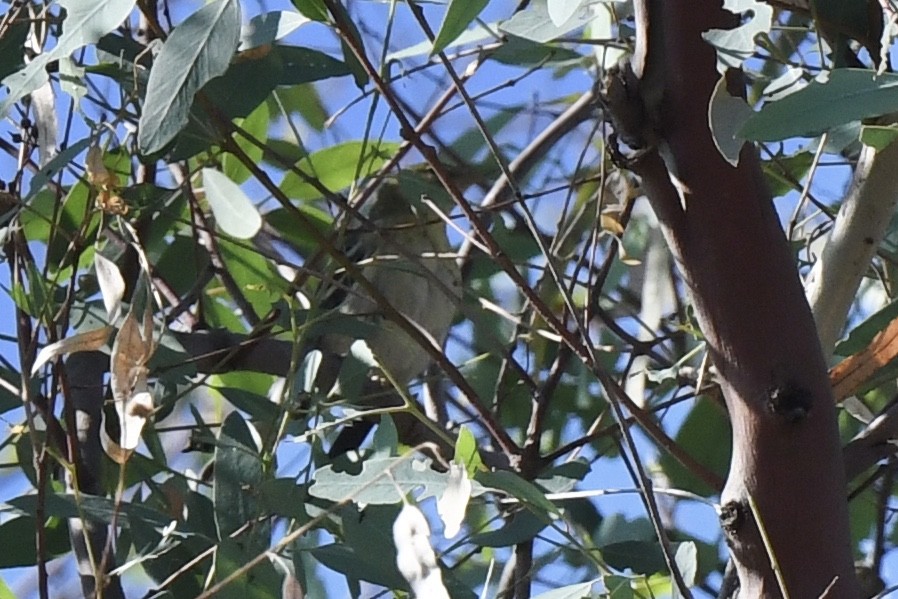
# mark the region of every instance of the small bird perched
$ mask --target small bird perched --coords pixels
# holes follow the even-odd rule
[[[411,198],[404,194],[398,183],[390,181],[383,184],[377,194],[359,212],[365,219],[352,219],[344,237],[347,255],[358,267],[358,272],[371,286],[353,278],[352,273],[337,274],[338,282],[344,293],[335,308],[340,315],[359,318],[371,326],[363,337],[380,367],[369,372],[363,387],[365,395],[378,389],[387,406],[397,403],[395,394],[382,393],[393,385],[405,386],[433,362],[431,353],[408,333],[409,325],[441,347],[449,331],[461,298],[461,274],[447,239],[445,224],[425,203],[426,196]],[[373,421],[363,419],[341,432],[330,451],[335,456],[357,448],[373,426]],[[319,347],[327,354],[345,358],[356,338],[342,332],[326,332]]]

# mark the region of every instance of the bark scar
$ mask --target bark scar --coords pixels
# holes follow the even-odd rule
[[[788,381],[775,385],[767,389],[767,407],[771,413],[781,417],[789,424],[796,424],[806,418],[813,404],[813,395],[809,390],[797,384],[793,381]]]

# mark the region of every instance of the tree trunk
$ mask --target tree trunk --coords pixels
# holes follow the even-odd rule
[[[845,479],[832,394],[812,315],[753,148],[744,147],[738,167],[730,166],[715,148],[708,125],[708,104],[718,77],[715,52],[701,37],[703,31],[736,25],[736,16],[722,9],[720,0],[636,0],[639,37],[631,68],[617,74],[618,96],[609,93],[609,107],[618,132],[630,145],[643,146],[634,164],[685,278],[724,393],[733,427],[733,454],[729,476],[721,498],[721,522],[730,545],[740,585],[739,597],[830,597],[859,597],[852,563]],[[727,77],[731,95],[744,95],[741,74],[730,72]],[[632,98],[641,103],[634,112]]]

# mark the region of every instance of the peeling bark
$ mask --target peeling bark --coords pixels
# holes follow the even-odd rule
[[[642,146],[632,165],[641,178],[689,289],[719,377],[733,425],[734,443],[730,474],[722,496],[722,524],[727,534],[740,584],[739,597],[751,598],[798,597],[858,597],[850,544],[845,478],[831,390],[812,314],[753,149],[744,147],[738,168],[730,166],[718,153],[709,131],[707,112],[711,93],[718,79],[715,53],[700,35],[709,29],[734,27],[736,16],[722,9],[720,0],[636,0],[639,42],[634,58],[644,63],[621,71],[626,97],[632,96],[632,73],[637,74],[643,114],[650,122],[633,123],[631,106],[624,120],[612,118],[629,145]],[[733,95],[742,94],[738,73],[728,73],[728,86]]]

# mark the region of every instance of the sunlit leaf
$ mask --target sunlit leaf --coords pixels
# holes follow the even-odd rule
[[[219,0],[205,6],[190,16],[174,30],[165,42],[150,73],[146,97],[139,125],[138,144],[141,152],[145,154],[156,153],[169,143],[186,124],[194,96],[207,82],[225,72],[236,50],[240,32],[240,7],[237,0]]]
[[[248,239],[254,236],[262,226],[262,218],[255,206],[239,186],[222,173],[209,168],[202,169],[204,187],[207,199],[214,214],[218,225],[224,232],[239,239]]]

